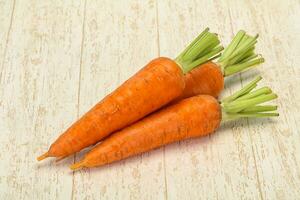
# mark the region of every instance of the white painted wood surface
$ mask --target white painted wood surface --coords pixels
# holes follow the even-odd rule
[[[300,25],[299,21],[300,5],[298,0],[280,1],[223,1],[161,0],[75,1],[0,0],[0,153],[0,199],[300,199],[300,134],[298,127],[300,120],[300,52]],[[275,102],[279,105],[280,117],[276,119],[254,120],[241,120],[237,122],[224,124],[220,130],[208,137],[181,142],[101,168],[87,169],[73,173],[68,169],[68,165],[81,158],[84,152],[58,163],[51,160],[40,163],[36,162],[35,157],[43,152],[60,133],[93,105],[153,58],[160,55],[173,57],[194,37],[207,26],[219,34],[224,44],[228,43],[234,34],[241,28],[253,34],[260,33],[258,51],[262,53],[266,60],[262,66],[250,72],[227,79],[223,96],[231,93],[249,80],[254,75],[260,73],[264,76],[263,84],[271,86],[280,98]]]

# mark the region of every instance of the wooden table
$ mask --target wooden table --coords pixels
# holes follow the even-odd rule
[[[123,1],[112,0],[95,1],[81,0],[68,1],[0,0],[0,162],[0,199],[181,199],[300,199],[300,193],[300,101],[300,20],[300,4],[298,0],[284,1],[242,1],[238,0],[218,1],[167,0]],[[227,95],[239,88],[257,74],[261,74],[264,78],[262,85],[268,85],[278,93],[279,99],[275,101],[279,106],[280,117],[274,119],[254,120],[242,120],[224,124],[221,129],[211,136],[177,143],[139,156],[104,167],[72,173],[67,166],[83,157],[83,152],[58,163],[53,160],[37,163],[36,156],[45,151],[59,134],[100,99],[110,92],[144,65],[152,58],[159,56],[175,57],[187,43],[208,25],[212,31],[217,32],[225,45],[240,28],[252,34],[260,33],[257,51],[264,55],[266,62],[257,69],[227,79],[223,96]]]

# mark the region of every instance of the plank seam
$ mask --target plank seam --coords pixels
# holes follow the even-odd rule
[[[255,170],[257,183],[258,183],[258,188],[259,194],[261,199],[263,200],[263,197],[261,187],[261,183],[259,177],[257,166],[256,158],[254,152],[253,145],[253,141],[251,136],[247,133],[250,138],[252,152],[252,156],[254,161]],[[229,8],[228,10],[229,18],[231,27],[232,35],[234,35],[233,25],[232,23],[233,19],[232,21],[232,16]],[[242,87],[243,85],[242,76],[243,75],[239,74],[239,77],[240,81]],[[246,119],[247,128],[249,128],[249,121],[250,120]]]
[[[82,37],[81,42],[80,57],[79,74],[79,78],[78,88],[77,95],[78,93],[77,104],[77,118],[79,118],[79,114],[80,98],[80,91],[81,83],[82,61],[83,50],[84,38],[85,27],[86,11],[86,7],[87,1],[85,0],[84,3],[83,19],[82,28]],[[75,199],[74,198],[74,194],[75,178],[75,171],[73,171],[72,174],[72,187],[71,200]],[[73,163],[77,162],[76,161],[76,153],[74,154]]]
[[[157,39],[157,48],[158,56],[160,56],[160,42],[159,27],[158,8],[158,0],[155,1],[156,7],[156,23]],[[164,183],[165,189],[165,199],[167,200],[168,198],[167,183],[166,170],[165,151],[165,146],[161,147],[163,148],[163,163],[164,175],[164,179],[165,185]]]
[[[3,60],[1,65],[0,80],[1,82],[3,70],[4,68],[4,64],[6,56],[8,43],[9,39],[9,37],[11,30],[13,18],[14,17],[15,3],[16,0],[13,1],[13,6],[11,14],[9,28],[7,33],[5,47],[3,56]]]

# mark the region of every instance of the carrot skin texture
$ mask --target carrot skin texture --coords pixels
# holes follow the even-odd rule
[[[195,68],[185,75],[185,88],[182,94],[182,95],[175,100],[180,100],[186,98],[201,94],[205,94],[210,95],[217,98],[220,94],[221,92],[224,88],[224,77],[222,72],[220,68],[216,63],[210,61],[206,63],[199,66]]]
[[[72,169],[76,169],[82,167],[92,167],[101,166],[107,164],[144,152],[157,148],[170,143],[190,138],[208,135],[214,131],[220,126],[221,118],[221,109],[217,100],[211,96],[205,95],[199,95],[181,101],[160,111],[153,114],[122,130],[115,133],[101,143],[95,146],[90,152],[86,154],[83,160],[75,165],[71,166]]]
[[[50,147],[46,157],[64,157],[80,151],[84,148],[94,144],[111,133],[127,126],[138,120],[161,107],[180,95],[183,91],[185,86],[184,79],[184,75],[180,67],[171,59],[163,57],[159,57],[151,61],[143,68],[132,77],[126,81],[118,88],[98,103],[60,136]]]

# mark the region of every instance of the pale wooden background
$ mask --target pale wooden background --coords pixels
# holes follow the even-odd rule
[[[181,199],[300,199],[300,104],[300,35],[300,4],[299,0],[283,1],[243,1],[235,0],[221,1],[217,0],[211,1],[174,0],[116,1],[106,0],[96,1],[80,0],[68,1],[0,0],[0,199]],[[227,79],[225,95],[234,91],[256,74],[261,73],[264,78],[263,83],[272,87],[281,96],[276,102],[279,106],[280,117],[276,119],[254,120],[243,120],[226,124],[213,136],[182,142],[104,167],[72,173],[67,166],[82,157],[82,153],[56,164],[52,159],[38,164],[34,158],[46,150],[53,140],[67,127],[94,104],[124,81],[151,59],[160,55],[175,57],[188,42],[207,26],[213,31],[219,33],[223,43],[227,44],[234,34],[241,28],[252,34],[259,33],[258,51],[262,53],[266,59],[266,63],[252,72]]]

